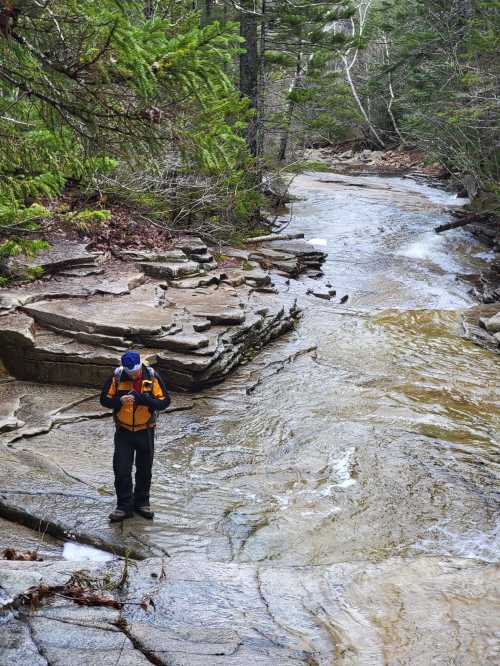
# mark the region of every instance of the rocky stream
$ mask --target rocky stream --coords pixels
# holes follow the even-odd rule
[[[0,549],[35,550],[41,561],[0,561],[0,666],[132,666],[152,663],[167,666],[272,666],[292,664],[358,666],[481,666],[500,662],[498,493],[499,489],[499,346],[494,323],[500,304],[479,306],[470,286],[490,260],[487,250],[463,230],[437,236],[433,229],[448,218],[443,208],[462,203],[441,190],[402,177],[303,174],[294,181],[290,235],[304,233],[305,239],[249,243],[244,249],[208,247],[194,238],[181,239],[169,253],[105,257],[76,245],[62,245],[51,253],[52,278],[23,287],[0,290],[0,356],[7,371],[0,383]],[[158,425],[152,499],[157,516],[152,524],[137,516],[120,525],[109,525],[107,515],[114,505],[111,461],[113,422],[98,404],[98,388],[125,348],[132,346],[157,368],[174,390],[172,404]],[[86,590],[86,603],[73,590]]]

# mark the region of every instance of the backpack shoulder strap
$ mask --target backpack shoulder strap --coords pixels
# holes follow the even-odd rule
[[[113,374],[114,378],[118,384],[121,380],[122,375],[124,370],[123,367],[124,366],[120,366],[115,369]],[[145,365],[142,367],[146,368],[146,371],[150,380],[154,379],[156,375],[154,368]]]

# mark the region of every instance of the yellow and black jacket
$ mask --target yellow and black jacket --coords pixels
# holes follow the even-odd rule
[[[170,403],[170,397],[167,392],[165,385],[162,379],[153,369],[143,365],[141,391],[139,392],[133,390],[134,381],[124,372],[118,369],[110,379],[105,382],[101,394],[100,401],[103,406],[113,409],[116,426],[131,431],[138,431],[155,426],[157,412],[167,408]],[[121,397],[127,394],[133,394],[135,399],[134,403],[129,402],[121,403]]]

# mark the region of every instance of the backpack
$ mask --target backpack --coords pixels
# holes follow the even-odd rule
[[[124,370],[123,366],[119,366],[114,370],[113,376],[116,382],[117,388],[121,380]],[[156,374],[153,368],[149,366],[143,365],[142,368],[145,369],[148,376],[149,381],[153,382],[156,376]],[[157,420],[158,414],[158,410],[150,410],[151,416],[149,422],[149,427],[155,426]]]

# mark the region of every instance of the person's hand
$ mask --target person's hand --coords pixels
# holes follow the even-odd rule
[[[123,405],[129,403],[133,404],[135,400],[134,396],[132,395],[127,395],[129,394],[125,395],[120,398],[121,402]]]
[[[146,404],[144,400],[144,396],[140,393],[134,390],[133,390],[128,394],[131,395],[134,399],[134,401],[136,405],[142,405]]]

